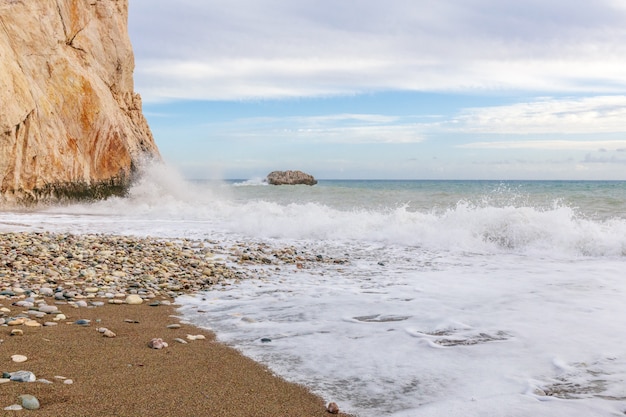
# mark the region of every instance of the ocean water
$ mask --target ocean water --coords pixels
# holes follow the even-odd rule
[[[80,233],[112,233],[219,241],[223,246],[242,245],[279,249],[288,248],[319,263],[248,266],[257,278],[192,296],[179,297],[181,315],[189,322],[214,330],[219,339],[268,366],[275,373],[303,385],[357,416],[624,416],[626,409],[626,182],[532,181],[322,181],[316,186],[274,187],[255,179],[217,182],[187,181],[166,167],[152,167],[126,198],[100,202],[0,212],[0,231],[50,231]]]

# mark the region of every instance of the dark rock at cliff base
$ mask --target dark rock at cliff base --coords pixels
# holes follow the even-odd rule
[[[317,184],[317,180],[311,175],[305,173],[301,171],[274,171],[267,175],[267,182],[272,185],[296,185],[300,184],[305,185],[313,185]]]

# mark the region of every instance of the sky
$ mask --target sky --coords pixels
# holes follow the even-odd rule
[[[129,32],[135,55],[135,90],[143,96],[143,110],[164,160],[189,178],[261,179],[274,170],[298,169],[322,179],[541,179],[626,180],[626,0],[300,0],[130,0]]]

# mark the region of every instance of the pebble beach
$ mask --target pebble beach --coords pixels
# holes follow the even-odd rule
[[[123,236],[38,233],[1,233],[0,238],[0,387],[2,393],[0,407],[6,415],[19,415],[33,408],[39,416],[133,416],[157,413],[164,416],[212,415],[217,416],[330,416],[327,406],[333,400],[319,398],[301,386],[287,382],[233,349],[218,342],[210,331],[181,322],[176,313],[175,297],[220,285],[233,285],[239,280],[250,278],[253,268],[237,268],[237,262],[258,263],[262,267],[277,261],[301,264],[319,259],[298,256],[288,249],[269,254],[261,248],[222,248],[218,242],[154,239]]]

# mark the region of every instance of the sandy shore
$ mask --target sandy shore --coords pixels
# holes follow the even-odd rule
[[[180,284],[172,280],[172,275],[165,274],[168,285],[157,285],[150,289],[137,284],[137,276],[150,276],[133,264],[135,278],[123,278],[124,267],[110,263],[106,273],[88,274],[89,280],[80,281],[88,264],[72,263],[73,256],[65,256],[74,248],[88,249],[83,238],[75,238],[79,245],[62,249],[66,255],[28,250],[42,243],[39,236],[20,234],[1,234],[0,239],[0,286],[4,294],[0,298],[4,324],[0,328],[0,371],[10,373],[22,370],[33,372],[36,382],[8,382],[0,384],[0,410],[17,403],[19,395],[32,394],[40,401],[40,408],[35,413],[40,416],[137,416],[150,415],[173,416],[329,416],[325,405],[333,399],[322,399],[310,393],[303,387],[285,382],[265,368],[228,347],[216,342],[213,333],[179,322],[174,305],[169,305],[171,288]],[[125,304],[120,294],[140,293],[145,301],[139,305]],[[163,349],[151,349],[147,343],[154,338],[162,338],[169,346]],[[59,245],[58,236],[45,234],[43,243],[53,248]],[[96,329],[104,327],[115,333],[115,337],[105,337]],[[21,316],[28,318],[30,325],[8,323]],[[41,315],[43,305],[58,307],[58,311]],[[12,355],[24,355],[28,360],[19,363],[12,360]],[[22,415],[31,411],[3,411],[4,415]],[[137,247],[150,251],[146,241],[135,241]],[[189,340],[187,335],[204,335],[205,339]],[[86,327],[75,323],[80,319],[90,321]],[[170,263],[178,268],[182,262],[171,258]],[[101,260],[91,260],[96,271]],[[196,272],[190,270],[185,279],[189,280]],[[173,324],[180,324],[179,328],[167,328]],[[90,245],[99,240],[91,237]],[[30,239],[31,245],[20,244]],[[119,278],[113,283],[111,277]]]

